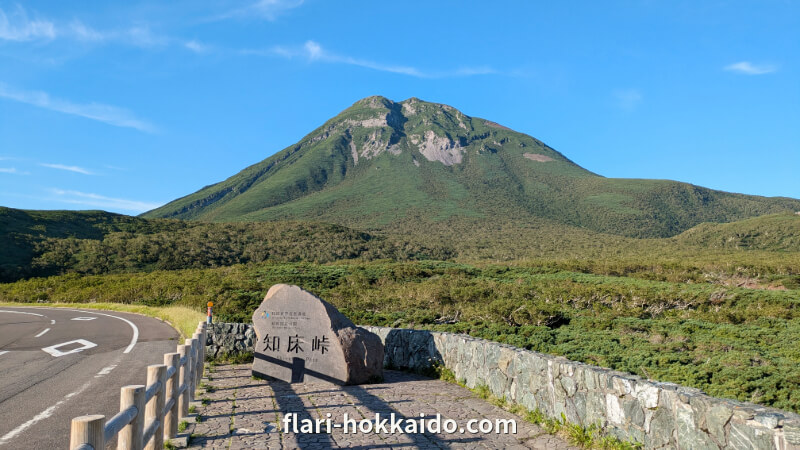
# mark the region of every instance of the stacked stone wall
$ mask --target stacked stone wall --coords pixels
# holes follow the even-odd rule
[[[254,350],[255,330],[251,324],[239,323],[213,323],[208,328],[206,343],[206,353],[209,359],[217,358],[234,357],[242,355],[252,354]]]
[[[609,433],[621,439],[643,443],[646,449],[759,449],[800,450],[800,415],[747,403],[707,396],[699,390],[670,383],[655,382],[633,375],[571,361],[564,358],[529,351],[464,335],[447,333],[365,326],[364,328],[378,335],[384,343],[385,351],[384,365],[388,368],[423,371],[435,364],[443,365],[470,388],[486,384],[493,395],[532,410],[538,409],[548,417],[557,418],[566,417],[570,422],[586,426],[598,424]],[[214,324],[209,330],[208,355],[252,352],[255,335],[250,324]]]

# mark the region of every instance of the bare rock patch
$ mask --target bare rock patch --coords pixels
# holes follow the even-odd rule
[[[553,158],[550,157],[545,155],[540,154],[528,153],[524,153],[523,155],[524,157],[533,161],[542,162],[546,162],[553,161]]]

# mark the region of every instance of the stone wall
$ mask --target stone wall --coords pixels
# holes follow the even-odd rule
[[[252,354],[254,350],[255,332],[252,324],[236,323],[212,323],[208,329],[206,344],[206,353],[209,358],[233,357],[246,354]]]
[[[385,367],[421,371],[435,363],[443,365],[472,388],[485,383],[494,395],[533,410],[538,409],[549,417],[560,418],[562,414],[571,422],[586,426],[597,423],[610,433],[624,440],[642,442],[647,449],[761,449],[800,450],[800,415],[741,402],[710,397],[698,390],[673,384],[648,381],[637,376],[570,361],[564,358],[523,350],[510,346],[456,334],[364,326],[382,338],[385,346]],[[211,326],[207,343],[208,355],[252,352],[254,333],[250,324],[222,324]]]
[[[800,415],[747,403],[710,397],[698,390],[673,384],[648,381],[637,376],[570,361],[564,358],[523,350],[510,346],[456,334],[374,327],[363,327],[382,337],[385,347],[385,366],[419,371],[436,362],[445,366],[469,387],[486,384],[494,395],[533,410],[538,409],[551,418],[560,418],[563,413],[568,421],[586,426],[597,423],[610,433],[622,439],[640,442],[648,449],[672,448],[687,449],[800,449]]]

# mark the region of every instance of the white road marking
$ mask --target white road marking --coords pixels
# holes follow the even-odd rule
[[[54,319],[49,322],[52,324],[50,325],[55,324],[56,321]]]
[[[115,318],[123,321],[127,323],[131,327],[133,331],[133,335],[131,340],[129,344],[123,352],[124,353],[129,353],[134,347],[138,341],[139,331],[136,325],[132,322],[126,319],[121,317],[108,314],[88,311],[78,311],[83,312]]]
[[[0,310],[0,312],[11,313],[21,314],[25,314],[43,317],[45,317],[44,315],[35,313],[19,311],[4,310]]]
[[[129,353],[134,347],[138,341],[139,331],[134,323],[122,317],[117,316],[103,313],[88,311],[72,309],[60,308],[46,308],[49,309],[53,309],[69,311],[85,313],[105,316],[115,318],[121,320],[125,322],[131,327],[133,331],[133,335],[131,340],[129,344],[123,352],[124,353]],[[7,311],[10,312],[16,312],[14,311]],[[43,309],[46,307],[42,307]]]
[[[0,351],[0,355],[2,355],[9,352],[10,351]]]
[[[88,349],[92,348],[98,345],[90,341],[82,339],[77,339],[72,341],[66,342],[43,348],[42,350],[50,354],[54,357],[59,357],[79,352]],[[83,346],[64,352],[57,349],[65,346],[77,343]]]
[[[104,368],[95,375],[95,378],[99,378],[108,374],[115,368],[118,366],[116,364]]]
[[[69,320],[80,321],[89,321],[94,320],[97,318],[95,317],[76,317]]]
[[[64,398],[32,418],[1,437],[0,438],[0,445],[3,445],[24,431],[31,426],[40,421],[51,417],[57,408],[64,403],[70,398],[81,393],[87,388],[88,388],[91,382],[87,382],[76,391],[66,395]]]
[[[40,337],[49,331],[50,331],[50,328],[47,328],[45,329],[36,335],[35,336],[36,338]]]

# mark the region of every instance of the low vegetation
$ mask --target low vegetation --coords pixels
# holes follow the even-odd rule
[[[749,269],[720,261],[710,266],[688,263],[658,265],[658,261],[636,266],[624,261],[560,261],[505,264],[441,262],[443,261],[252,264],[220,268],[86,276],[73,274],[0,284],[0,296],[4,301],[63,303],[109,302],[126,304],[130,307],[185,306],[201,314],[208,300],[214,300],[218,321],[247,321],[271,285],[282,282],[300,285],[336,305],[356,323],[458,332],[633,373],[649,378],[697,387],[715,396],[734,398],[797,411],[800,400],[800,349],[790,344],[800,332],[799,291],[787,281],[800,274],[798,264],[782,260],[786,270],[781,290],[755,289],[715,282],[719,277],[750,276],[762,283],[771,282],[771,275],[761,280],[753,265]]]
[[[374,260],[445,259],[451,256],[451,250],[435,244],[430,248],[401,239],[388,237],[381,233],[372,234],[337,225],[308,222],[289,222],[216,224],[160,219],[150,220],[96,211],[80,212],[58,211],[25,211],[0,207],[0,244],[5,249],[0,255],[0,282],[70,273],[97,274],[218,267],[267,261],[284,262],[303,261],[321,263],[342,260]]]
[[[7,302],[116,309],[158,316],[190,335],[203,315],[206,302],[214,301],[218,321],[247,321],[273,283],[294,283],[333,303],[357,323],[458,332],[657,379],[700,388],[709,393],[800,412],[800,350],[792,343],[800,332],[800,215],[778,214],[726,224],[702,224],[672,238],[634,239],[539,221],[526,223],[510,218],[487,222],[465,217],[444,219],[437,225],[422,218],[378,231],[358,231],[344,226],[301,222],[222,224],[143,219],[98,212],[43,212],[0,209],[0,239],[6,250],[0,256],[4,276],[23,280],[0,284],[0,301]]]

